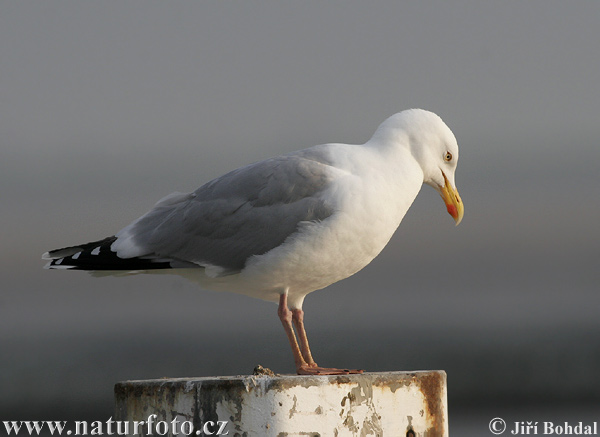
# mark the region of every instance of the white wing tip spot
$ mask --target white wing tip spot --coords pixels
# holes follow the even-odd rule
[[[65,269],[63,270],[71,269],[75,268],[75,266],[65,265],[66,266],[58,265],[54,265],[49,268],[54,269]]]
[[[75,266],[67,265],[60,265],[60,264],[64,259],[65,258],[60,258],[59,260],[53,261],[48,262],[44,267],[44,269],[57,269],[66,270],[75,268]]]

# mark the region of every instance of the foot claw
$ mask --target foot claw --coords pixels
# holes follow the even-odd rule
[[[365,371],[361,369],[348,369],[326,368],[321,367],[308,365],[306,366],[302,366],[297,369],[297,374],[302,375],[338,375],[357,374],[361,374]]]

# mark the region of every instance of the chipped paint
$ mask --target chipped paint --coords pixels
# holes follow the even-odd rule
[[[157,420],[170,421],[174,419],[191,421],[198,431],[206,421],[228,421],[227,430],[230,436],[354,436],[409,435],[429,437],[447,436],[446,374],[442,371],[426,372],[388,372],[338,376],[254,375],[249,376],[133,381],[122,382],[115,386],[116,420],[146,420],[150,414],[158,414]]]

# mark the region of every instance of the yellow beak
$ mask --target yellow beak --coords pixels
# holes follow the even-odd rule
[[[452,187],[447,178],[445,174],[442,173],[444,178],[445,185],[443,187],[439,187],[439,192],[446,205],[448,213],[453,217],[456,223],[456,227],[460,223],[463,217],[464,213],[464,206],[459,194],[456,188]]]

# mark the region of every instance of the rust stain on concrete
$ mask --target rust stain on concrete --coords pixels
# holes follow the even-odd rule
[[[446,420],[444,416],[445,409],[444,402],[445,398],[444,391],[446,384],[446,376],[445,372],[432,372],[421,375],[418,380],[419,384],[419,388],[424,397],[427,410],[427,415],[431,420],[432,426],[426,431],[425,436],[438,436],[444,434]]]

